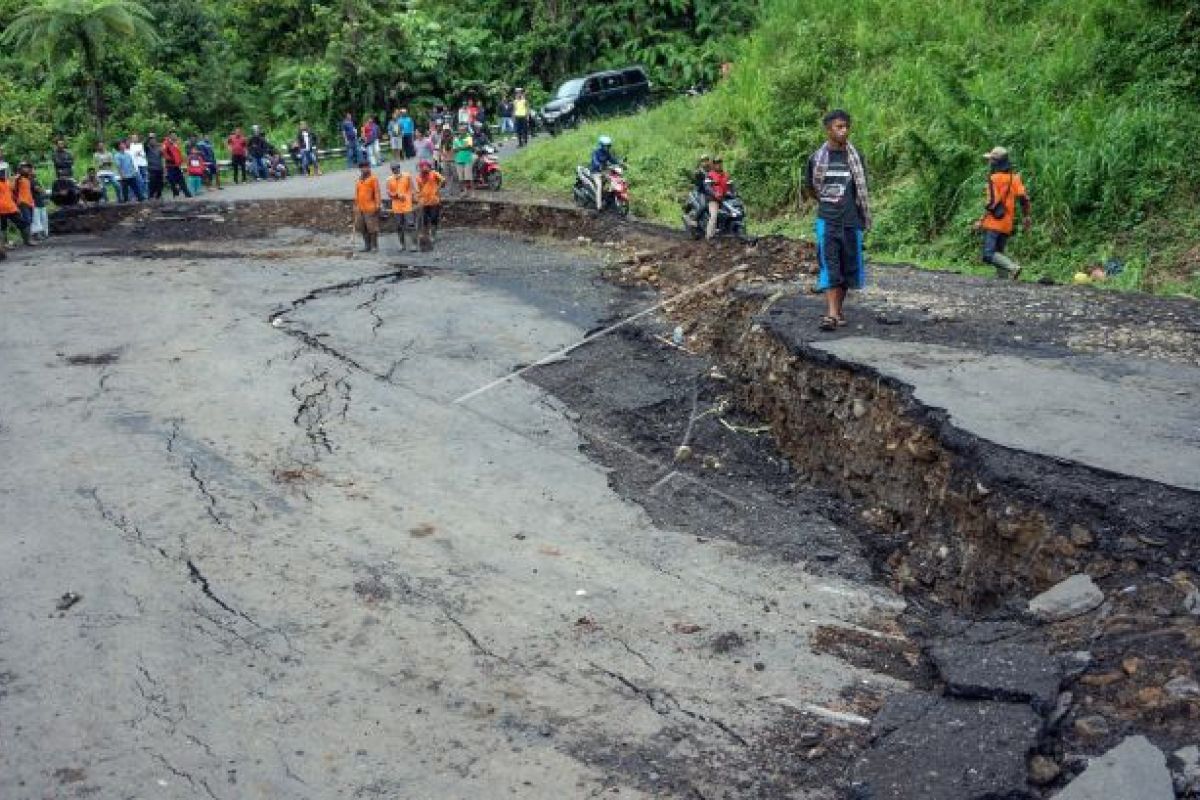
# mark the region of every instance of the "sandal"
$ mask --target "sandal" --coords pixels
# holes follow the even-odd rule
[[[819,325],[819,329],[823,331],[831,331],[835,330],[838,324],[837,319],[831,316],[823,316],[820,321]]]
[[[838,327],[842,327],[847,325],[847,319],[843,316],[835,317],[836,323]]]

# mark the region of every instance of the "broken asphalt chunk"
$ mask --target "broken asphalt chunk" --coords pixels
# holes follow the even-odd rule
[[[1077,777],[1061,792],[1053,796],[1054,800],[1173,800],[1175,794],[1164,754],[1143,736],[1131,736],[1102,756],[1091,761],[1085,771]]]
[[[1055,705],[1063,675],[1059,662],[1042,645],[1008,642],[980,644],[947,643],[930,648],[928,653],[940,677],[945,683],[947,694],[961,698],[1017,702],[1030,702],[1035,710],[1042,714],[1049,712]]]
[[[1095,609],[1104,601],[1104,595],[1088,575],[1078,574],[1072,576],[1032,599],[1029,603],[1029,612],[1043,621],[1054,622],[1071,618]]]
[[[973,800],[977,798],[1027,798],[1027,754],[1036,747],[1042,721],[1027,704],[967,701],[921,693],[905,693],[889,699],[872,724],[873,745],[851,768],[855,797],[859,800]]]

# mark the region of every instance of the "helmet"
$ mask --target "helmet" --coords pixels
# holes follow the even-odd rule
[[[368,159],[363,159],[358,162],[358,167],[370,167],[370,163]]]
[[[598,139],[598,145],[602,147],[608,147],[612,145],[612,138],[606,135],[601,135]]]
[[[419,169],[432,169],[432,164],[427,160],[421,160],[419,163]]]
[[[402,170],[403,166],[401,162],[393,162],[391,165],[391,171],[396,172]]]

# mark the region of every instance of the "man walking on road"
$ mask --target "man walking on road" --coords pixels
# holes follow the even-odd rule
[[[164,159],[162,146],[160,145],[154,132],[150,132],[147,136],[147,140],[145,144],[145,156],[147,164],[148,187],[147,192],[148,198],[153,200],[161,199],[164,182]]]
[[[363,252],[377,251],[380,226],[379,215],[382,197],[379,181],[371,170],[370,160],[364,158],[359,162],[360,174],[355,186],[354,217],[354,230],[362,235],[364,244]]]
[[[828,113],[823,119],[827,141],[808,159],[802,194],[818,201],[818,213],[815,228],[820,273],[817,288],[825,293],[826,311],[820,322],[820,329],[828,331],[846,324],[843,308],[848,289],[861,289],[865,284],[865,264],[863,254],[863,236],[871,224],[866,166],[859,152],[848,142],[852,120],[846,111],[838,109]]]
[[[306,176],[314,173],[318,176],[322,174],[318,157],[318,140],[316,136],[310,129],[307,122],[301,122],[297,138],[300,155],[300,169]]]
[[[1032,222],[1030,201],[1020,175],[1013,171],[1007,150],[1002,147],[996,147],[984,155],[990,166],[990,170],[985,211],[981,219],[974,224],[975,229],[984,231],[982,261],[994,265],[997,277],[1017,280],[1022,270],[1022,266],[1005,254],[1006,244],[1014,229],[1016,205],[1020,201],[1022,213],[1022,226],[1027,233],[1030,229]]]
[[[163,144],[162,150],[166,171],[166,179],[174,197],[178,197],[179,193],[191,198],[192,194],[184,180],[182,168],[183,162],[183,155],[178,143],[177,135],[172,131],[167,136]]]

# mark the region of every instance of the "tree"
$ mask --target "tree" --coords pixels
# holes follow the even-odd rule
[[[47,61],[78,55],[80,59],[89,105],[98,139],[103,140],[106,112],[102,91],[101,59],[110,41],[152,43],[158,38],[152,25],[153,15],[136,0],[34,0],[19,11],[0,37],[0,42],[9,47],[34,53]]]

